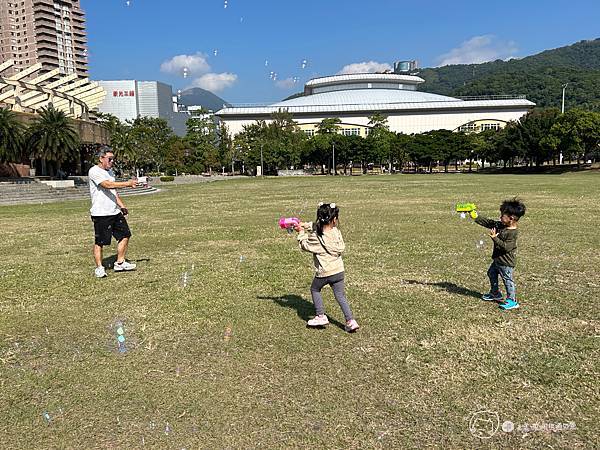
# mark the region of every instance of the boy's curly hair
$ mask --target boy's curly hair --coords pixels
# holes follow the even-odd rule
[[[526,211],[526,207],[522,201],[516,197],[508,200],[503,201],[500,207],[500,213],[515,217],[517,221],[524,215]]]

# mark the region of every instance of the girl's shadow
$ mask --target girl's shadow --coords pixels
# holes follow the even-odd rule
[[[278,305],[296,310],[297,315],[305,322],[309,320],[314,314],[314,305],[300,296],[292,294],[287,294],[279,297],[263,296],[257,296],[257,299],[264,300],[271,300],[278,304]],[[328,316],[329,323],[336,326],[344,331],[344,324]]]

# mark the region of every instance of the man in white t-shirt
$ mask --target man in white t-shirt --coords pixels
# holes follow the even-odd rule
[[[136,187],[138,182],[135,178],[128,181],[116,182],[113,171],[114,152],[109,146],[103,146],[97,151],[98,163],[88,171],[89,185],[92,205],[90,211],[91,217],[94,224],[95,238],[93,253],[96,265],[95,276],[99,278],[108,276],[102,263],[102,254],[103,246],[110,245],[113,236],[117,241],[117,258],[113,268],[115,272],[135,270],[136,265],[126,261],[125,257],[131,233],[125,218],[128,211],[118,194],[115,188],[130,187]]]

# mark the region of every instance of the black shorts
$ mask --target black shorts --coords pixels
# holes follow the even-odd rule
[[[131,237],[131,233],[126,220],[122,213],[112,216],[90,216],[94,224],[95,238],[95,244],[101,246],[110,245],[112,236],[118,241],[121,241],[122,239]]]

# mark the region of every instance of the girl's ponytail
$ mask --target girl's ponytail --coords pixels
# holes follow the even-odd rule
[[[332,222],[339,214],[339,209],[335,203],[326,204],[320,203],[317,211],[316,230],[318,236],[323,236],[323,226]]]

